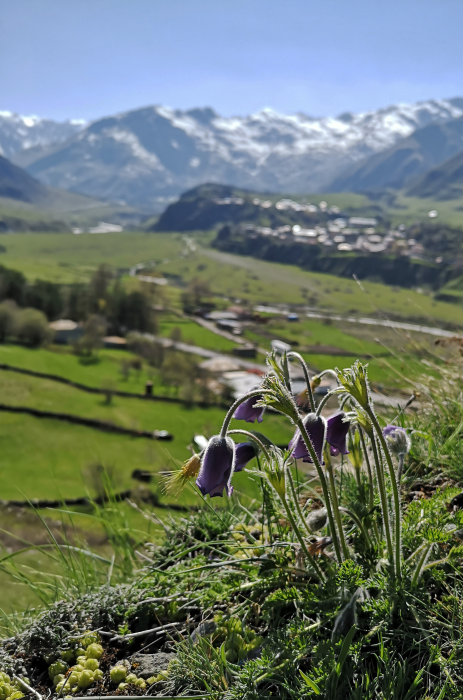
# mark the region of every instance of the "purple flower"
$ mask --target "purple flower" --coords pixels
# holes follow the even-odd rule
[[[313,413],[309,413],[303,420],[304,425],[319,461],[323,463],[322,456],[326,433],[326,422],[324,418]],[[313,462],[308,451],[299,429],[296,429],[295,433],[289,444],[289,449],[293,450],[293,456],[296,460],[302,458],[304,462]]]
[[[383,435],[389,447],[390,451],[398,457],[405,455],[410,451],[411,441],[405,429],[401,428],[401,427],[389,424],[383,430]]]
[[[327,419],[327,430],[326,439],[330,446],[331,455],[335,456],[339,454],[348,454],[347,443],[347,436],[349,429],[349,423],[344,420],[346,415],[344,411],[338,411]]]
[[[261,396],[252,396],[238,406],[234,414],[234,418],[238,420],[244,420],[247,422],[254,423],[256,419],[260,423],[263,419],[263,414],[266,407],[256,407],[255,405],[261,398]]]
[[[256,456],[257,452],[256,448],[252,442],[247,442],[243,443],[236,444],[236,460],[234,472],[240,472],[246,465],[250,461]]]
[[[199,474],[196,483],[203,496],[209,494],[210,497],[219,496],[223,496],[223,490],[226,489],[227,495],[231,496],[233,489],[230,483],[235,464],[235,442],[229,437],[222,437],[217,435],[210,439],[204,453]]]

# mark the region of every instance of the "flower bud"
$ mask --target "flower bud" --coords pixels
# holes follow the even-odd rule
[[[410,451],[411,441],[405,429],[394,425],[387,425],[383,430],[383,435],[385,438],[391,453],[398,457],[405,455]]]
[[[322,508],[310,512],[306,518],[306,522],[310,532],[316,532],[323,529],[326,525],[327,521],[327,508]]]

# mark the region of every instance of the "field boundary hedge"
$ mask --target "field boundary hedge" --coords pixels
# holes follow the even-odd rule
[[[61,376],[18,367],[4,363],[0,363],[0,370],[9,371],[34,377],[58,382],[77,389],[90,393],[102,395],[110,394],[124,398],[134,398],[146,400],[160,401],[185,405],[194,405],[203,408],[212,408],[216,407],[221,408],[228,409],[230,405],[223,403],[193,402],[186,401],[177,397],[172,397],[154,394],[150,395],[132,392],[127,392],[114,389],[102,389],[79,383]]]
[[[119,426],[109,422],[59,412],[45,411],[23,406],[15,406],[4,404],[0,404],[0,411],[14,413],[27,414],[39,418],[48,418],[67,422],[88,427],[106,432],[111,432],[136,437],[157,440],[172,440],[173,436],[169,434],[166,436],[160,436],[156,435],[156,431],[136,430]]]
[[[130,498],[135,497],[140,501],[147,503],[155,507],[183,512],[188,512],[198,509],[194,506],[190,507],[177,504],[170,504],[160,502],[156,495],[152,493],[142,495],[138,492],[129,489],[112,495],[99,496],[92,499],[87,497],[81,497],[70,499],[34,499],[19,501],[21,500],[1,500],[0,504],[5,507],[18,507],[22,508],[31,507],[38,509],[51,508],[58,508],[62,506],[83,506],[102,505],[108,502],[115,501],[120,502]]]

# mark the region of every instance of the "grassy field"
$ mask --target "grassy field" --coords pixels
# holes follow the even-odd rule
[[[54,234],[39,233],[32,233],[3,235],[1,241],[7,252],[0,255],[0,263],[24,273],[29,280],[42,279],[63,283],[86,282],[99,264],[105,263],[116,269],[127,269],[140,262],[147,262],[151,260],[162,260],[170,256],[178,256],[184,248],[183,236],[179,234],[158,235],[151,233],[128,233],[92,235]]]
[[[141,371],[131,370],[126,379],[121,372],[123,362],[134,358],[133,354],[127,351],[121,350],[102,349],[95,357],[89,360],[74,355],[69,347],[63,346],[50,346],[50,348],[40,348],[33,351],[27,348],[17,345],[2,344],[0,348],[0,363],[8,364],[18,367],[44,373],[53,374],[66,378],[72,381],[100,389],[108,385],[115,389],[135,393],[143,393],[146,381],[151,380],[154,385],[154,392],[163,394],[168,393],[168,389],[160,384],[158,370],[144,363]]]
[[[158,334],[169,338],[174,328],[181,330],[181,341],[187,343],[219,352],[231,353],[234,347],[238,347],[236,343],[213,332],[201,326],[193,320],[165,315],[161,315],[159,323]]]
[[[365,281],[359,286],[354,280],[339,278],[330,275],[305,271],[290,265],[278,264],[226,253],[199,246],[196,251],[185,258],[172,258],[169,262],[159,266],[159,271],[177,275],[187,282],[198,277],[208,281],[212,290],[218,295],[224,295],[233,302],[237,299],[259,304],[313,304],[322,310],[345,314],[377,315],[382,313],[405,319],[423,319],[435,324],[440,321],[463,325],[463,307],[436,301],[428,294],[406,289],[392,288],[383,284]]]
[[[4,403],[60,412],[106,420],[125,427],[148,430],[160,429],[167,430],[175,436],[171,444],[103,433],[92,429],[48,419],[39,419],[22,415],[3,413],[0,422],[0,439],[3,445],[0,473],[3,498],[18,498],[21,491],[29,498],[73,497],[85,493],[85,485],[81,477],[98,465],[103,465],[112,471],[119,487],[126,488],[131,484],[130,474],[137,468],[159,471],[169,469],[189,456],[187,448],[194,434],[212,435],[218,432],[223,419],[223,408],[187,408],[182,405],[114,397],[110,405],[106,405],[105,397],[88,393],[51,381],[0,370],[0,390]],[[15,356],[13,347],[0,348],[9,352],[9,360],[15,357],[15,364],[25,366],[31,369],[48,368],[55,354],[45,350],[36,351],[19,348]],[[287,442],[290,436],[287,429],[282,431],[280,418],[276,415],[268,415],[266,421],[276,442]],[[71,362],[61,365],[61,375],[72,379],[76,376],[73,356],[66,356]],[[81,382],[90,383],[85,371],[93,371],[95,367],[85,367],[78,375]]]

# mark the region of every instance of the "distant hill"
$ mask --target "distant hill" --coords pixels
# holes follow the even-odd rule
[[[326,188],[340,172],[360,161],[390,148],[416,130],[431,124],[440,124],[463,116],[463,98],[434,100],[413,104],[401,104],[360,114],[345,113],[335,117],[316,118],[300,113],[287,115],[268,108],[247,116],[223,117],[210,108],[178,110],[159,105],[130,111],[100,119],[79,130],[61,143],[37,143],[26,151],[16,152],[13,159],[46,185],[118,202],[125,202],[144,211],[161,212],[167,203],[182,192],[205,182],[215,182],[258,191],[289,192],[326,192]]]
[[[187,191],[175,202],[169,205],[153,225],[147,224],[146,229],[156,231],[178,231],[209,230],[224,224],[231,224],[235,226],[245,225],[250,231],[253,227],[266,228],[270,234],[273,229],[298,225],[303,228],[310,228],[317,224],[325,224],[343,215],[375,216],[380,221],[383,217],[383,209],[364,197],[365,203],[354,206],[349,204],[343,211],[333,203],[333,207],[325,205],[321,210],[318,205],[310,204],[305,198],[299,202],[286,195],[279,195],[251,191],[213,183],[207,183]]]
[[[332,192],[369,192],[380,191],[388,188],[401,189],[418,177],[457,154],[463,150],[463,117],[441,124],[431,124],[415,131],[414,133],[391,147],[366,159],[347,170],[332,182],[328,189]],[[434,197],[434,193],[429,190],[428,196]]]
[[[461,151],[456,155],[435,168],[431,169],[410,188],[407,193],[409,196],[426,197],[443,200],[448,199],[455,199],[463,196],[463,152]]]
[[[0,155],[0,232],[8,230],[16,231],[31,230],[63,230],[70,231],[71,226],[93,226],[102,220],[127,226],[140,225],[143,219],[139,213],[129,207],[106,202],[82,195],[45,186],[25,171]]]
[[[32,177],[25,171],[12,163],[0,155],[0,197],[2,197],[32,204],[44,204],[50,196],[48,188]]]

